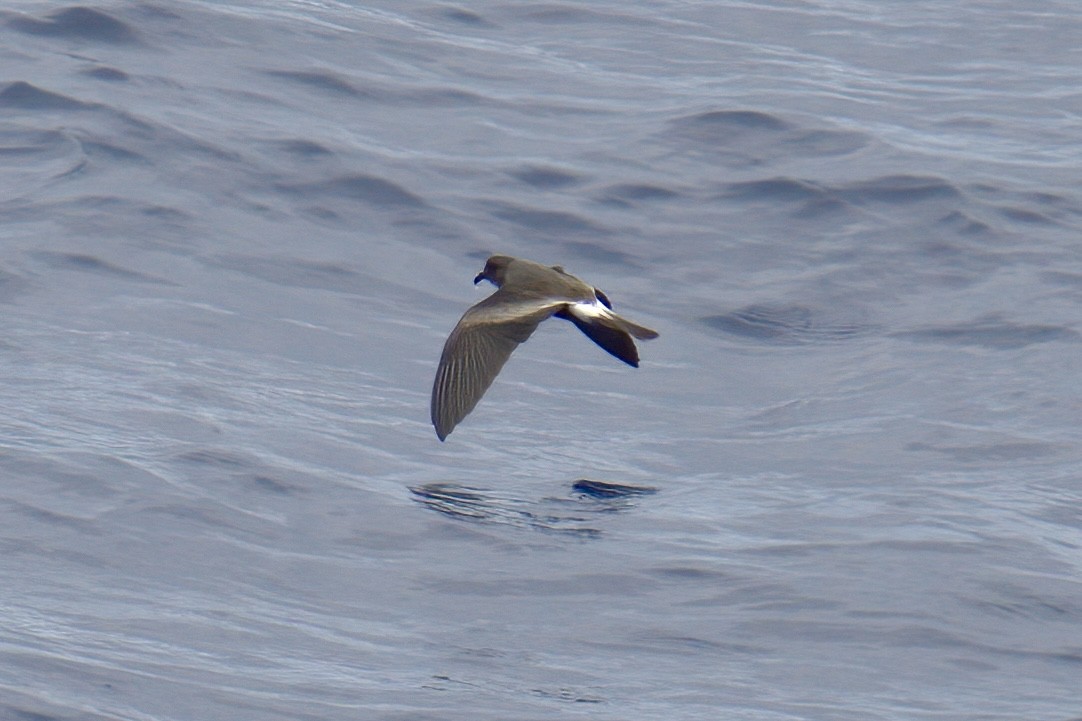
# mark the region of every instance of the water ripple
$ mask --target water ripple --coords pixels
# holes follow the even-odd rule
[[[1014,350],[1037,344],[1065,341],[1074,343],[1079,341],[1082,337],[1077,331],[1065,326],[1038,324],[1021,324],[1008,321],[998,316],[990,316],[967,322],[930,326],[913,330],[894,333],[894,337],[920,342],[959,346],[976,346],[994,350]]]
[[[710,327],[732,335],[759,342],[788,345],[796,344],[846,341],[872,333],[877,327],[868,324],[835,317],[837,313],[800,306],[776,306],[759,304],[749,306],[724,314],[703,317],[700,321]]]
[[[19,17],[11,19],[7,22],[8,26],[19,32],[62,39],[70,39],[115,44],[134,44],[139,42],[138,35],[131,26],[102,11],[82,6],[73,6],[53,13],[44,19],[38,19],[30,17]]]
[[[627,510],[633,506],[629,499],[655,493],[653,488],[586,480],[579,480],[572,485],[572,493],[566,498],[549,498],[531,500],[448,482],[432,483],[409,488],[415,500],[427,508],[455,520],[480,522],[594,539],[602,534],[602,529],[594,526],[598,523],[598,515]]]

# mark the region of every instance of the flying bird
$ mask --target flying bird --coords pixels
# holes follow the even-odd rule
[[[639,357],[632,337],[643,340],[656,338],[659,333],[616,315],[607,295],[557,266],[551,267],[527,260],[495,254],[488,259],[484,268],[474,279],[475,284],[487,279],[498,288],[496,292],[468,309],[452,331],[444,346],[434,381],[431,402],[431,418],[437,435],[442,442],[474,408],[517,346],[527,340],[541,322],[553,316],[570,321],[604,350],[633,367],[638,367]]]

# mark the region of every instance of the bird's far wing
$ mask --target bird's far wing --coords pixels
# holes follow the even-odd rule
[[[595,295],[600,302],[607,308],[611,310],[612,309],[612,305],[608,298],[600,289],[593,288]]]
[[[461,420],[473,410],[516,347],[529,338],[540,322],[552,315],[563,303],[543,300],[509,301],[498,292],[467,310],[446,341],[434,381],[431,402],[431,418],[440,441],[444,440]]]
[[[598,303],[570,303],[556,313],[557,317],[569,320],[600,347],[617,358],[634,367],[638,367],[639,357],[632,336],[643,340],[655,338],[658,334],[654,331],[634,323],[618,315],[610,309],[610,305],[598,295]]]
[[[625,331],[615,325],[608,319],[596,314],[587,314],[576,310],[577,303],[566,307],[555,314],[558,317],[569,320],[600,347],[622,361],[634,367],[638,367],[639,361],[637,349],[630,335]]]

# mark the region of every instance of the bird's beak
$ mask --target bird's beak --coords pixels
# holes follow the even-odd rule
[[[474,281],[473,281],[475,285],[482,281],[483,280],[487,279],[487,277],[484,272],[485,271],[481,271],[475,278]]]

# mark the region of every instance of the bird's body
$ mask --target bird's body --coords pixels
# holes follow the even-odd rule
[[[569,320],[606,351],[634,367],[638,366],[638,353],[632,338],[647,339],[657,337],[657,332],[626,320],[612,311],[610,302],[603,293],[556,266],[551,267],[530,261],[498,255],[489,258],[484,269],[473,281],[488,280],[498,287],[496,292],[467,310],[446,341],[434,382],[431,405],[431,418],[441,442],[476,405],[515,348],[527,339],[541,322],[553,316]]]

